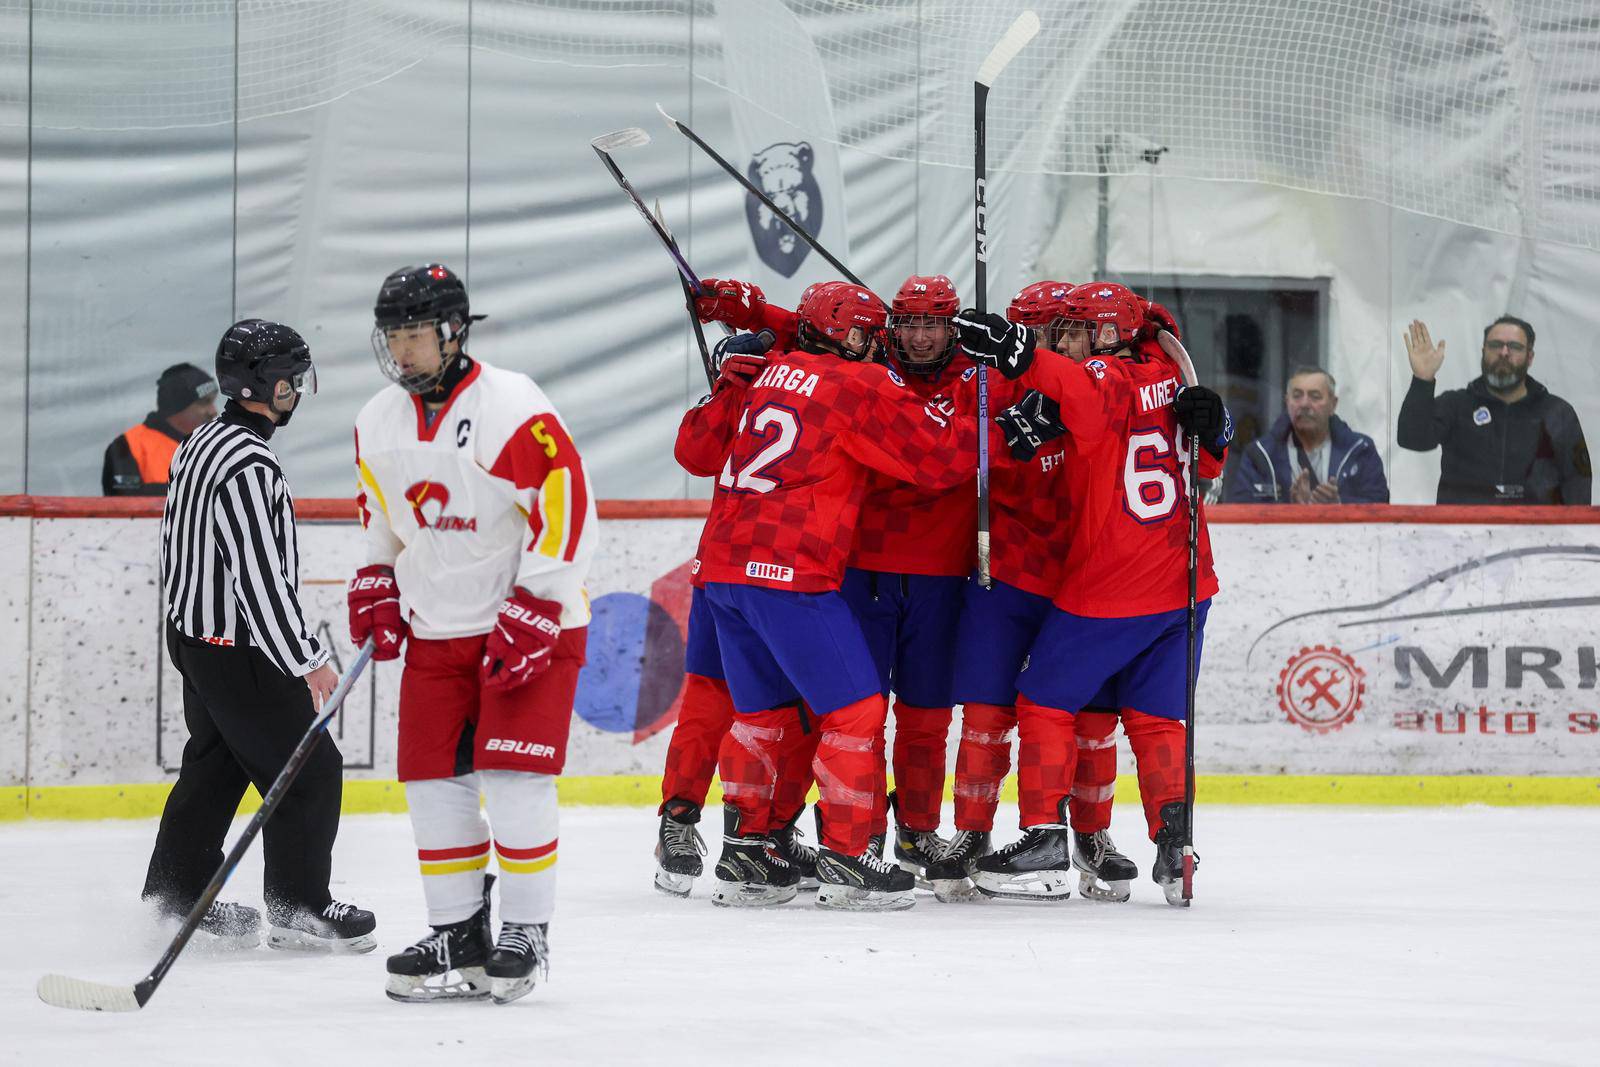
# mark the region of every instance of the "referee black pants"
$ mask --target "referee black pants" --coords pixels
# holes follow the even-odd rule
[[[143,892],[144,899],[178,912],[191,908],[223,861],[223,841],[248,783],[264,796],[316,715],[309,690],[303,679],[286,675],[254,647],[217,647],[183,635],[168,621],[167,650],[183,678],[184,714],[189,733],[179,775],[164,809]],[[331,851],[337,833],[342,791],[342,758],[332,738],[324,733],[263,831],[264,897],[269,909],[303,906],[319,912],[330,900]]]

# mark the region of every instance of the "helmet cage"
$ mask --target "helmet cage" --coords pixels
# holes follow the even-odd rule
[[[958,334],[953,322],[953,315],[935,314],[919,311],[888,315],[887,322],[889,339],[896,358],[902,369],[909,373],[927,376],[935,375],[950,363],[955,353]],[[899,330],[905,327],[942,322],[946,332],[946,342],[942,349],[932,358],[918,361],[910,358],[910,353],[900,339]]]
[[[460,346],[454,353],[446,353],[445,346],[453,338],[465,338],[466,329],[453,330],[450,322],[443,320],[424,320],[420,321],[375,327],[370,338],[378,366],[385,377],[413,395],[422,395],[435,391],[461,352]],[[439,356],[438,368],[432,372],[407,374],[402,370],[389,345],[388,330],[431,324]]]

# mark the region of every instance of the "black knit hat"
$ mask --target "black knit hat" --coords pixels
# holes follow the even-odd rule
[[[186,363],[180,363],[167,368],[158,379],[157,414],[163,418],[177,413],[199,401],[217,394],[218,387],[211,377],[199,367]]]

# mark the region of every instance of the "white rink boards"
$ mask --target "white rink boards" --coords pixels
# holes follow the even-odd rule
[[[1169,909],[1148,877],[1151,854],[1136,807],[1119,805],[1112,830],[1143,872],[1130,904],[940,905],[923,893],[910,913],[866,916],[819,913],[805,898],[769,912],[739,913],[711,907],[704,878],[686,902],[650,890],[655,817],[646,809],[573,808],[564,811],[552,982],[516,1005],[397,1006],[382,996],[383,956],[422,934],[423,912],[408,823],[403,816],[347,817],[336,849],[335,893],[378,912],[379,951],[366,957],[310,958],[272,953],[186,954],[144,1011],[94,1017],[50,1008],[34,999],[33,982],[47,970],[103,981],[132,982],[152,964],[163,943],[137,902],[154,821],[0,824],[0,872],[7,964],[0,974],[0,1063],[277,1064],[293,1061],[334,1065],[549,1063],[1356,1063],[1594,1063],[1594,961],[1600,954],[1592,891],[1600,881],[1600,810],[1589,808],[1446,809],[1202,808],[1197,825],[1202,863],[1192,909]],[[259,905],[259,848],[246,859],[225,897]]]

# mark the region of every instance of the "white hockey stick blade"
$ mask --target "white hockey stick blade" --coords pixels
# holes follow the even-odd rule
[[[1199,384],[1197,374],[1186,349],[1178,338],[1168,330],[1158,330],[1157,339],[1161,347],[1177,364],[1186,386],[1194,386]]]
[[[986,86],[992,86],[997,77],[1015,57],[1040,31],[1040,20],[1034,11],[1028,10],[1020,14],[996,44],[980,66],[975,80]]]
[[[36,988],[37,996],[46,1003],[59,1008],[88,1011],[127,1012],[137,1011],[142,1007],[135,994],[135,987],[130,985],[113,985],[94,982],[49,973],[38,980]]]
[[[632,127],[603,135],[592,140],[590,145],[601,152],[610,152],[618,149],[644,146],[651,142],[651,136],[642,128]]]
[[[669,126],[675,129],[679,126],[678,121],[669,113],[665,109],[658,101],[655,105],[657,110]]]

